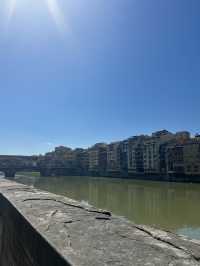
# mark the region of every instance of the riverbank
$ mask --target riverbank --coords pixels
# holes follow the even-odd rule
[[[165,182],[173,182],[192,183],[200,183],[200,176],[196,175],[190,175],[178,174],[174,175],[172,174],[168,175],[164,174],[157,174],[131,173],[122,173],[124,174],[118,173],[110,173],[102,174],[89,173],[90,176],[100,177],[111,178],[127,179],[140,180],[145,180]]]
[[[76,173],[72,174],[73,173],[62,175],[58,175],[54,174],[51,176],[78,176],[89,177],[87,176],[110,178],[126,179],[139,180],[145,180],[165,182],[173,182],[192,183],[200,183],[200,176],[197,175],[173,174],[168,175],[164,174],[150,174],[138,173],[134,173],[122,172],[124,173],[116,172],[109,172],[105,173],[103,172],[99,173],[95,172],[89,172],[82,174],[80,173]],[[32,172],[34,173],[28,172],[22,172],[17,174],[19,175],[36,176],[40,176],[40,172]],[[43,178],[47,177],[49,176],[43,176],[45,177]]]
[[[85,203],[81,203],[74,200],[13,182],[2,179],[0,181],[0,205],[1,223],[4,227],[1,231],[1,250],[0,258],[2,266],[12,265],[17,266],[22,264],[16,264],[16,257],[20,261],[25,255],[25,266],[34,265],[50,266],[63,265],[75,265],[79,266],[84,265],[142,265],[200,265],[200,242],[188,240],[175,234],[161,230],[157,230],[147,226],[136,225],[123,218],[118,217],[107,211],[97,209]],[[36,247],[38,240],[39,248]],[[9,259],[9,263],[5,261]]]

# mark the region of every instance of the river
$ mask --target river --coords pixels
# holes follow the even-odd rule
[[[120,179],[85,177],[49,177],[41,178],[37,176],[31,175],[29,176],[17,176],[16,181],[58,194],[63,195],[81,201],[85,201],[99,208],[110,210],[117,215],[123,216],[136,223],[148,225],[163,229],[166,229],[187,236],[191,238],[200,239],[200,210],[199,206],[200,200],[200,184],[178,183],[157,182],[149,181],[143,181]]]

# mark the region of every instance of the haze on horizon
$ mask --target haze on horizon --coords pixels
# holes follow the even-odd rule
[[[200,111],[199,101],[200,97],[200,32],[199,28],[200,18],[199,14],[200,4],[199,0],[172,0],[164,1],[154,0],[150,1],[138,0],[84,0],[2,0],[0,4],[0,88],[1,92],[0,115],[1,124],[0,137],[1,154],[37,154],[46,152],[58,145],[64,145],[72,147],[87,147],[97,142],[109,142],[126,138],[133,135],[142,134],[150,134],[154,131],[162,129],[173,131],[187,130],[194,134],[200,131],[199,117]]]

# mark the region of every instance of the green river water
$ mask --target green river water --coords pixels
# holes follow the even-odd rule
[[[42,178],[32,175],[24,177],[16,177],[16,181],[58,194],[64,195],[71,198],[81,201],[85,201],[99,208],[106,209],[112,211],[114,214],[127,217],[130,220],[136,223],[150,225],[158,228],[165,229],[193,238],[200,239],[200,184],[178,183],[143,181],[120,179],[85,177],[48,177]]]

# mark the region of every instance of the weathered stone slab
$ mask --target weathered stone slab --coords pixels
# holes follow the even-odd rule
[[[185,265],[195,266],[200,265],[200,241],[192,241],[169,232],[162,231],[145,226],[136,225],[123,218],[115,216],[106,211],[96,209],[90,206],[85,203],[81,203],[65,197],[46,192],[3,179],[0,179],[0,192],[4,196],[0,198],[0,214],[3,217],[2,209],[5,211],[5,205],[1,204],[4,199],[9,201],[24,218],[33,229],[35,234],[39,233],[42,237],[56,252],[69,263],[67,265],[85,266],[112,265],[120,266],[137,265],[145,266],[156,265],[163,266],[168,265],[172,266]],[[19,264],[19,266],[40,265],[51,265],[45,262],[43,255],[43,261],[37,260],[37,264],[26,263],[26,262]],[[30,259],[33,250],[36,257],[40,251],[32,245],[28,250]],[[0,237],[5,238],[5,232],[1,230],[2,224],[0,222]],[[8,248],[17,247],[18,242],[13,245],[8,244]],[[4,217],[3,224],[3,228],[6,228]],[[12,221],[7,222],[11,228]],[[64,265],[61,262],[53,265]],[[18,265],[16,264],[4,265],[0,264],[3,266]],[[48,258],[52,253],[48,251]],[[10,250],[11,254],[16,251]],[[26,242],[22,244],[26,247]],[[44,254],[47,250],[43,249]],[[20,228],[22,234],[23,228]],[[5,248],[1,249],[5,252]]]

